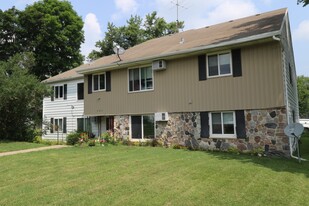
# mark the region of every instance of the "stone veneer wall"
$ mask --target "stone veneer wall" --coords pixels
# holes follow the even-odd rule
[[[196,140],[195,143],[200,149],[209,150],[224,150],[235,149],[242,151],[265,150],[266,147],[270,151],[275,150],[289,154],[289,142],[288,137],[285,136],[284,129],[287,124],[286,108],[273,108],[275,109],[257,110],[245,110],[246,128],[247,139],[226,139],[200,138],[200,132],[201,128],[200,121],[200,112],[180,113],[169,113],[169,121],[165,122],[156,122],[156,137],[167,146],[176,144],[185,145],[187,141],[193,138]]]
[[[129,138],[130,125],[129,124],[129,116],[127,115],[123,115],[125,116],[114,116],[114,136],[118,138],[125,139]]]
[[[268,145],[269,149],[272,150],[282,151],[288,154],[289,150],[289,139],[284,133],[284,129],[287,124],[287,116],[285,108],[275,108],[277,109],[259,110],[251,110],[245,112],[246,118],[246,124],[247,136],[249,140],[248,143],[256,147],[258,146],[265,147],[265,145]]]
[[[200,113],[197,113],[194,112],[190,113],[169,113],[169,121],[165,122],[164,121],[160,122],[156,122],[156,138],[160,140],[160,141],[164,143],[164,145],[168,146],[176,144],[184,144],[185,140],[186,140],[190,137],[199,138],[200,134],[201,127],[200,122]]]

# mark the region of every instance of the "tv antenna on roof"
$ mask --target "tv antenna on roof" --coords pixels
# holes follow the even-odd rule
[[[177,15],[176,24],[178,30],[179,27],[179,7],[184,8],[182,9],[187,9],[187,8],[180,4],[178,0],[174,0],[170,2],[175,5],[177,10]]]
[[[121,47],[120,46],[120,45],[115,42],[113,42],[113,50],[118,57],[121,62],[122,58],[121,60],[120,55],[124,54],[125,53],[125,49]]]
[[[292,148],[291,155],[293,158],[292,153],[292,151],[295,149],[293,148],[297,149],[298,159],[300,163],[302,161],[300,160],[306,161],[306,160],[300,157],[299,142],[300,142],[301,134],[303,133],[304,129],[303,125],[299,123],[291,123],[285,127],[284,132],[290,139],[290,144],[294,143],[293,144],[293,147],[290,147],[291,150]]]

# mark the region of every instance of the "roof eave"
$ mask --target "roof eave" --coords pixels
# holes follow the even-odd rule
[[[52,80],[48,80],[48,79],[41,81],[41,83],[50,84],[61,82],[66,81],[76,80],[79,79],[83,79],[83,78],[82,74],[81,76],[75,77],[70,77],[58,79]]]
[[[212,44],[204,46],[196,47],[189,49],[179,51],[171,52],[170,53],[151,56],[145,58],[141,58],[130,61],[124,62],[119,62],[100,66],[92,67],[85,68],[78,71],[76,71],[80,74],[88,74],[104,70],[112,70],[125,67],[129,67],[137,64],[141,64],[148,63],[154,60],[159,59],[182,56],[185,54],[191,54],[198,53],[202,51],[208,50],[220,47],[232,46],[233,45],[256,41],[269,38],[276,35],[280,35],[281,31],[279,30],[275,31],[243,38],[224,42],[220,43]]]

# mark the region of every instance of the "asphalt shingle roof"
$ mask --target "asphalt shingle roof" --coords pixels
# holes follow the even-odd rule
[[[130,48],[125,51],[121,56],[121,62],[116,54],[107,56],[98,59],[89,64],[85,64],[78,67],[45,80],[46,83],[81,77],[83,75],[76,72],[85,72],[98,68],[102,68],[125,63],[136,62],[143,60],[160,58],[164,58],[164,56],[171,56],[180,53],[185,53],[194,50],[199,50],[211,45],[214,46],[219,46],[224,43],[233,42],[240,40],[248,41],[260,38],[265,38],[268,34],[273,36],[275,32],[280,32],[287,12],[287,8],[284,8],[268,12],[230,21],[198,29],[194,29],[150,40]],[[184,43],[180,43],[182,39]]]

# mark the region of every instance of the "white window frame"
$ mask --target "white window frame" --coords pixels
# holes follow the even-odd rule
[[[154,117],[155,119],[154,114],[144,114],[142,115],[130,115],[129,122],[130,127],[129,130],[129,135],[131,140],[134,141],[143,141],[154,140],[152,139],[150,139],[144,138],[144,116],[153,116],[153,119]],[[131,121],[132,116],[141,116],[141,121],[142,125],[141,130],[142,128],[142,137],[141,139],[135,138],[132,137],[132,119]],[[156,123],[154,118],[154,138],[156,137]]]
[[[235,111],[217,111],[213,112],[209,112],[209,128],[210,138],[237,138],[236,129],[236,118]],[[234,134],[213,134],[212,121],[212,114],[215,113],[220,113],[221,115],[221,121],[222,133],[224,132],[223,123],[223,113],[232,113],[233,115],[234,132]]]
[[[92,75],[92,92],[106,91],[106,74],[104,71],[103,73],[99,73],[95,74]],[[103,75],[104,73],[104,89],[100,89],[100,75]],[[94,77],[97,76],[98,76],[98,90],[95,90],[94,87]]]
[[[232,58],[232,54],[231,50],[223,50],[225,51],[216,52],[207,54],[206,56],[206,60],[207,64],[206,62],[207,66],[206,64],[207,70],[207,77],[210,78],[215,78],[220,77],[231,76],[233,73]],[[228,53],[230,56],[230,73],[226,74],[220,74],[220,70],[219,65],[220,67],[219,55],[226,54]],[[218,67],[218,75],[210,76],[209,73],[209,62],[208,57],[211,56],[215,56],[213,55],[217,55],[218,63],[217,61]]]
[[[64,84],[60,85],[54,85],[54,100],[64,99]],[[62,88],[62,97],[60,97],[60,90],[61,86]],[[56,96],[56,90],[58,90],[58,96]],[[59,89],[59,90],[57,89],[58,87]]]
[[[127,74],[128,89],[128,93],[133,93],[142,92],[153,91],[154,89],[154,73],[152,69],[152,66],[150,65],[144,65],[142,66],[129,68]],[[142,80],[141,82],[141,69],[143,68],[151,68],[152,76],[152,87],[151,89],[147,89],[141,90],[142,85],[141,84]],[[130,70],[135,70],[133,69],[138,69],[139,71],[139,77],[140,83],[139,88],[141,89],[134,91],[130,91]]]
[[[53,129],[54,133],[57,133],[56,126],[59,125],[59,122],[61,119],[61,129],[58,128],[58,132],[63,132],[63,118],[54,118],[53,122],[54,121]],[[58,124],[56,124],[56,120],[57,122]]]

